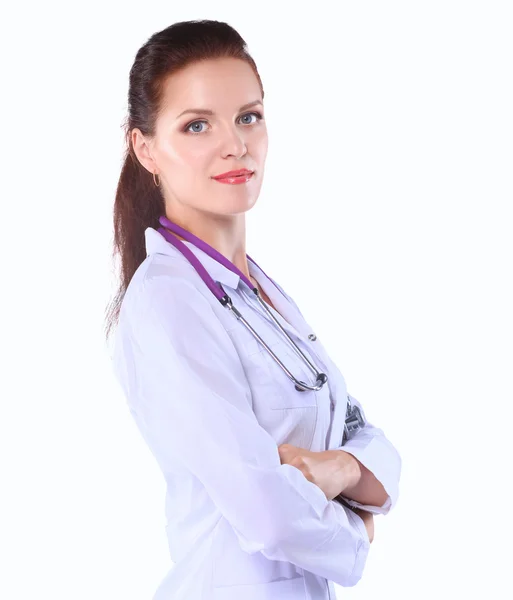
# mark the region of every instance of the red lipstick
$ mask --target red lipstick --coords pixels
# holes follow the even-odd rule
[[[240,169],[227,172],[213,177],[214,180],[224,183],[235,184],[248,182],[253,174],[253,172],[247,169]]]

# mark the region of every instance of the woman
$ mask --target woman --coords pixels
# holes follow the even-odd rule
[[[121,256],[121,285],[112,307],[107,334],[116,321],[114,368],[138,427],[163,472],[167,486],[166,509],[168,540],[174,565],[157,590],[153,600],[262,599],[335,599],[334,583],[351,587],[360,580],[373,536],[373,514],[387,514],[396,501],[402,459],[381,431],[368,422],[343,438],[348,399],[363,413],[362,405],[347,393],[344,378],[309,327],[292,298],[245,253],[245,214],[256,202],[262,185],[268,142],[263,106],[264,91],[258,72],[241,36],[225,22],[208,21],[176,23],[151,37],[138,52],[130,73],[126,156],[114,202],[115,248]],[[316,386],[311,370],[289,344],[279,324],[328,381]],[[236,314],[236,309],[303,386],[295,384]]]

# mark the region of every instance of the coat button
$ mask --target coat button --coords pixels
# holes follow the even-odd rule
[[[317,339],[315,334],[312,333],[308,335],[308,337],[311,341],[315,341]]]

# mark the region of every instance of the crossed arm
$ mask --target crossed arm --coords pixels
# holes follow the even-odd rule
[[[385,502],[388,495],[384,487],[376,478],[373,473],[352,455],[342,450],[338,450],[343,453],[343,460],[347,460],[349,457],[357,463],[360,473],[357,483],[353,486],[345,487],[342,493],[344,497],[348,498],[365,505],[382,506]]]

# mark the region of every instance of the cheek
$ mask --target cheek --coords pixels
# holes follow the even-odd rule
[[[263,130],[253,141],[253,153],[255,157],[261,163],[265,161],[267,155],[268,147],[268,138],[267,131]]]
[[[183,174],[188,177],[197,178],[198,174],[204,172],[208,172],[208,168],[212,163],[212,158],[215,153],[215,149],[210,141],[204,139],[200,140],[190,138],[180,139],[180,144],[176,147],[177,162]]]
[[[165,164],[172,168],[173,166],[181,170],[194,169],[203,164],[211,152],[207,144],[203,143],[198,143],[198,140],[193,139],[180,136],[174,136],[160,146],[159,153]]]
[[[186,153],[184,153],[184,160],[189,167],[197,172],[200,170],[205,170],[208,165],[212,163],[212,158],[215,154],[215,149],[211,148],[209,144],[201,143],[197,143],[195,144],[191,144]]]

